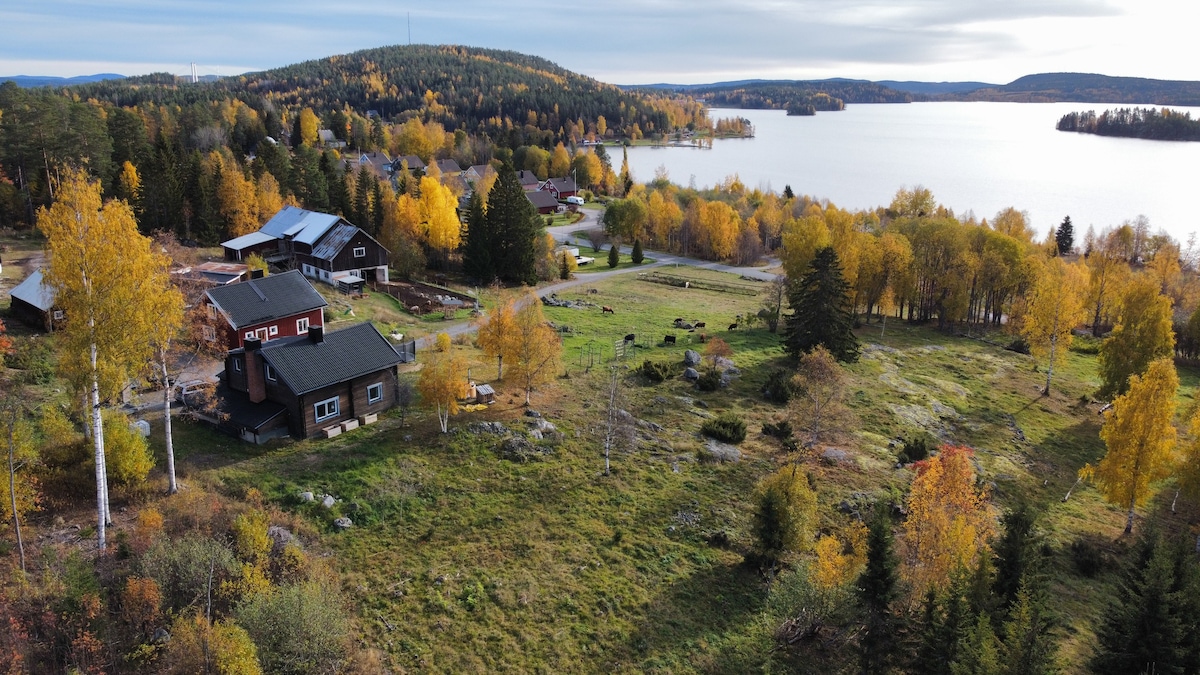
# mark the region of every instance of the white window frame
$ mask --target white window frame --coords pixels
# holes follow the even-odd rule
[[[270,333],[267,327],[262,328],[254,330],[254,335],[258,337],[262,342],[266,342],[269,338]]]
[[[278,333],[278,328],[276,325],[272,325],[269,327],[268,334],[270,336],[276,336]]]
[[[60,321],[64,319],[65,315],[64,310],[58,309],[52,310],[52,319],[56,321]]]
[[[357,258],[361,258],[366,257],[366,246],[360,247],[353,247],[353,257]]]
[[[305,334],[308,330],[310,326],[310,321],[308,317],[304,317],[296,320],[296,326],[297,334],[300,335]]]
[[[274,368],[268,363],[264,362],[264,371],[265,377],[268,381],[277,382],[277,376]]]
[[[211,304],[206,304],[206,311],[208,316],[215,319],[217,316],[217,311],[215,305]]]
[[[366,390],[367,394],[367,403],[372,404],[377,403],[383,400],[383,385],[381,381],[367,386]],[[373,390],[377,392],[377,394],[373,395]]]
[[[235,357],[232,360],[234,372],[242,372],[242,362],[240,358]]]
[[[315,422],[321,422],[336,417],[340,414],[340,398],[336,396],[318,402],[313,405]],[[326,410],[324,416],[320,412],[323,407]]]
[[[203,339],[210,342],[216,342],[216,330],[211,326],[205,325],[201,327]]]
[[[245,339],[254,339],[255,337],[255,332],[253,331],[246,331],[245,335]]]

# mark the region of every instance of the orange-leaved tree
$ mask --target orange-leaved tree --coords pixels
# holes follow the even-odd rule
[[[956,568],[973,568],[979,555],[986,555],[994,526],[992,510],[985,493],[976,484],[976,476],[971,460],[972,451],[964,446],[942,446],[939,456],[916,463],[917,474],[912,484],[907,502],[908,514],[905,525],[906,574],[917,598],[932,587],[947,584]]]
[[[1171,453],[1176,443],[1177,433],[1171,423],[1176,407],[1176,396],[1179,380],[1171,359],[1161,358],[1151,363],[1145,374],[1130,376],[1128,393],[1117,397],[1108,413],[1100,433],[1108,450],[1096,467],[1086,466],[1081,474],[1093,477],[1106,500],[1113,504],[1128,508],[1125,533],[1131,533],[1137,505],[1149,496],[1151,483],[1169,475],[1171,468]]]

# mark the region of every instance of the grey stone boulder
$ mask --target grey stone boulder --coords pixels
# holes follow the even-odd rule
[[[300,498],[302,502],[309,502],[314,501],[315,497],[313,492],[309,491],[305,491],[300,494]]]
[[[341,530],[345,530],[351,528],[353,524],[350,518],[342,516],[334,520],[334,525],[337,529]]]
[[[822,461],[831,465],[836,465],[844,463],[850,459],[849,454],[844,450],[830,447],[825,449],[821,455]]]
[[[336,499],[332,495],[326,494],[322,499],[322,506],[327,509],[332,508],[336,502]]]
[[[685,350],[684,357],[684,362],[685,366],[692,367],[701,364],[701,356],[696,350]]]
[[[727,462],[738,462],[741,458],[741,451],[735,446],[712,439],[706,439],[706,443],[702,450],[704,457],[709,460],[722,463]]]
[[[693,367],[689,367],[684,370],[683,376],[685,379],[693,381],[698,380],[700,376],[699,372]]]

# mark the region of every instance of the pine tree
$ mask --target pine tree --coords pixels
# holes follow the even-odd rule
[[[620,256],[617,244],[614,244],[610,246],[607,259],[607,264],[609,268],[615,268],[619,263]]]
[[[1074,243],[1074,238],[1073,225],[1069,215],[1067,215],[1055,232],[1055,239],[1058,255],[1063,256],[1067,255],[1072,251]]]
[[[853,318],[848,297],[848,284],[844,281],[836,253],[832,247],[824,247],[817,252],[804,276],[789,290],[789,302],[794,312],[787,316],[785,339],[786,350],[795,358],[822,344],[840,361],[851,362],[858,359],[859,344],[852,331]]]
[[[640,239],[635,239],[630,256],[632,263],[639,266],[644,260],[644,255]]]

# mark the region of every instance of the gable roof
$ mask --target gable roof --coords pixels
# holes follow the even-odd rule
[[[526,170],[519,170],[517,173],[521,185],[530,188],[536,189],[540,182],[532,171]]]
[[[298,270],[291,270],[283,273],[211,289],[206,292],[207,297],[227,318],[234,329],[282,318],[324,307],[328,304]]]
[[[406,155],[396,158],[393,162],[393,171],[397,171],[400,170],[401,166],[406,163],[410,171],[415,170],[422,170],[426,168],[426,164],[416,155]]]
[[[315,390],[398,365],[405,361],[387,339],[371,323],[367,322],[324,334],[322,342],[315,342],[306,335],[284,338],[264,343],[261,348],[263,358],[275,371],[279,378],[298,396]]]
[[[559,203],[554,195],[546,191],[529,191],[525,193],[528,200],[538,209],[552,207],[557,208]]]
[[[276,240],[279,238],[264,233],[260,231],[255,231],[221,243],[222,247],[234,250],[242,250],[260,244]]]
[[[577,192],[577,187],[573,178],[567,177],[562,178],[551,178],[544,182],[539,189],[544,190],[552,189],[557,192]]]
[[[444,174],[457,174],[463,171],[454,159],[441,159],[436,162],[439,170]]]
[[[55,300],[55,291],[45,283],[42,271],[40,267],[9,292],[10,296],[20,300],[44,312],[50,311],[53,307]]]
[[[379,245],[377,240],[359,228],[351,224],[342,222],[332,229],[317,245],[313,247],[311,255],[315,258],[323,260],[331,260],[357,235],[361,235]]]

